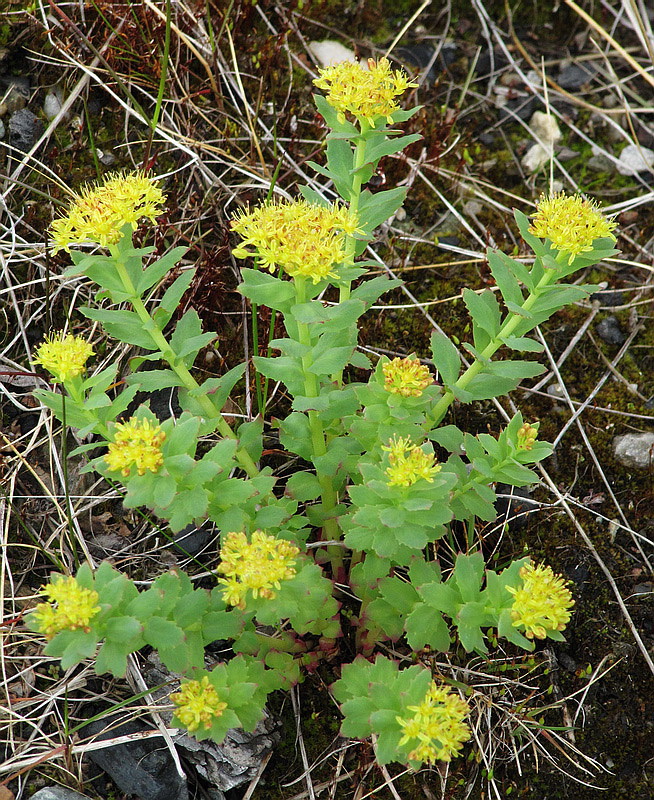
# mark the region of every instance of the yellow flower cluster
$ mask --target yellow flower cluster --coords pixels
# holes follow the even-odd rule
[[[80,586],[74,577],[54,576],[53,581],[41,588],[41,593],[47,597],[49,602],[39,603],[33,613],[37,629],[49,639],[60,631],[82,629],[88,632],[91,619],[100,611],[98,592]]]
[[[34,361],[40,364],[58,380],[62,382],[79,376],[84,370],[86,362],[90,356],[95,354],[91,344],[82,338],[69,334],[65,335],[61,332],[47,338],[37,349]]]
[[[389,467],[385,470],[389,486],[402,486],[407,487],[415,484],[418,480],[423,479],[429,482],[433,482],[433,476],[441,470],[441,465],[435,463],[435,457],[433,453],[426,453],[418,446],[411,443],[410,438],[395,438],[390,440],[389,445],[381,448],[389,453]]]
[[[293,578],[296,573],[294,566],[299,549],[287,540],[279,539],[258,530],[253,533],[249,543],[244,532],[228,533],[221,547],[221,560],[217,571],[227,577],[217,579],[225,587],[223,596],[227,604],[244,608],[247,593],[250,589],[254,597],[275,598],[274,589],[281,589],[281,581]]]
[[[592,251],[594,240],[602,238],[616,239],[612,232],[616,225],[601,213],[596,203],[583,198],[578,194],[567,196],[561,192],[548,196],[542,195],[537,205],[537,210],[533,217],[529,232],[538,237],[549,239],[556,249],[568,255],[568,266],[572,263],[575,257],[582,253]]]
[[[250,212],[242,211],[232,220],[231,226],[243,239],[243,243],[232,251],[236,259],[255,255],[259,258],[261,267],[273,272],[280,266],[292,277],[308,277],[315,283],[330,277],[338,277],[333,271],[334,266],[341,263],[345,257],[345,234],[352,235],[357,231],[357,218],[347,208],[334,206],[325,207],[309,203],[303,200],[267,202]],[[254,252],[247,248],[254,247]]]
[[[437,760],[449,761],[462,747],[464,742],[470,738],[470,729],[464,721],[470,710],[466,702],[443,686],[438,686],[433,680],[424,699],[418,706],[409,706],[407,710],[415,713],[407,719],[398,716],[396,720],[403,729],[403,736],[398,744],[402,746],[414,739],[418,739],[418,744],[409,754],[409,759],[413,761],[433,763]]]
[[[537,438],[539,425],[532,425],[528,423],[524,423],[518,431],[517,436],[517,446],[519,450],[524,450],[529,451],[533,449],[533,446]]]
[[[128,476],[134,464],[139,475],[144,475],[147,470],[156,473],[163,463],[163,455],[161,451],[161,446],[166,437],[158,425],[153,425],[149,419],[143,419],[131,418],[127,423],[116,423],[116,431],[113,442],[108,444],[108,451],[103,458],[110,470],[121,470],[124,476]]]
[[[518,588],[506,587],[514,597],[511,614],[514,628],[524,626],[526,638],[546,639],[547,631],[563,631],[570,619],[570,610],[574,603],[571,593],[566,587],[567,582],[559,575],[555,575],[550,567],[543,565],[535,566],[531,563],[522,567],[519,573],[524,585]]]
[[[316,86],[325,91],[328,103],[337,111],[339,121],[344,122],[348,112],[372,127],[380,117],[385,117],[388,123],[392,123],[392,116],[400,107],[396,99],[409,88],[418,86],[401,70],[393,70],[387,58],[382,57],[376,63],[374,59],[368,59],[367,68],[357,62],[344,61],[319,70],[320,77],[313,81]]]
[[[65,216],[54,221],[50,228],[53,241],[53,254],[62,249],[70,253],[70,245],[93,241],[104,247],[115,244],[121,239],[121,228],[128,224],[135,230],[140,219],[147,218],[154,221],[161,212],[166,198],[158,186],[140,171],[126,175],[112,174],[100,185],[93,187],[86,187],[76,195]]]
[[[210,729],[214,718],[219,717],[227,707],[227,703],[221,701],[215,688],[210,682],[206,674],[200,681],[196,680],[189,681],[182,684],[179,692],[170,694],[170,699],[177,707],[175,714],[181,723],[191,732],[195,731],[201,726],[206,730]]]
[[[427,366],[421,364],[417,358],[407,357],[402,359],[396,358],[384,364],[382,368],[385,379],[384,387],[388,392],[406,397],[420,397],[426,387],[433,383],[433,379]]]

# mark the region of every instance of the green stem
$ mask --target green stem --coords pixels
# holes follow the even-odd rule
[[[365,164],[366,150],[366,142],[362,135],[356,139],[354,162],[354,166],[349,203],[349,207],[350,211],[356,214],[358,210],[362,184],[361,169]],[[351,266],[354,264],[356,241],[355,236],[348,236],[346,246],[344,262],[345,266]],[[339,302],[349,299],[351,291],[351,282],[349,281],[340,285],[339,294]],[[366,122],[361,121],[361,134],[365,133]]]
[[[481,353],[481,357],[468,367],[455,383],[455,387],[459,389],[465,389],[470,383],[484,368],[487,362],[504,343],[504,339],[512,334],[520,323],[524,320],[523,316],[514,312],[510,312],[502,325],[498,334],[484,349]],[[524,311],[529,312],[546,288],[557,279],[557,271],[553,269],[547,269],[534,289],[525,300],[521,307]],[[455,398],[454,394],[450,389],[446,389],[443,395],[434,407],[432,414],[433,424],[437,425],[443,418]]]
[[[173,350],[168,341],[147,310],[142,300],[136,291],[125,266],[123,257],[118,247],[111,247],[111,253],[115,260],[116,268],[123,282],[125,289],[130,295],[129,300],[142,323],[144,328],[171,368],[180,379],[185,389],[191,392],[200,386],[182,361]],[[236,435],[223,417],[221,412],[214,404],[206,394],[199,394],[196,399],[201,406],[208,419],[215,422],[216,428],[224,438],[237,439]],[[239,448],[236,452],[236,458],[243,469],[251,478],[259,474],[258,468],[247,452]]]
[[[325,432],[320,418],[315,410],[309,410],[307,414],[310,428],[312,452],[315,458],[324,455],[327,451]],[[323,511],[327,514],[334,512],[337,504],[337,495],[330,477],[317,470],[317,475],[321,489],[321,494]],[[304,375],[304,388],[306,397],[319,397],[319,383],[318,378],[311,370],[311,355],[307,352],[302,358],[302,367]],[[343,567],[341,548],[332,544],[327,549],[335,577]],[[335,517],[327,517],[324,523],[324,534],[326,539],[340,540],[341,536],[339,527]],[[311,333],[307,323],[297,322],[298,341],[308,349],[311,349]],[[302,277],[295,277],[297,303],[302,304],[306,302],[306,279]]]

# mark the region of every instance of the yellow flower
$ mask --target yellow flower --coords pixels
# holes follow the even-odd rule
[[[333,267],[345,259],[345,234],[351,235],[358,230],[356,217],[346,208],[334,206],[326,207],[311,204],[303,200],[275,202],[267,202],[252,211],[241,211],[231,222],[232,229],[243,238],[243,243],[232,252],[236,258],[245,258],[253,254],[258,256],[262,267],[273,273],[279,266],[292,277],[308,277],[315,283],[327,278],[336,278]],[[247,248],[254,247],[254,252]]]
[[[539,424],[533,425],[525,422],[518,431],[517,436],[517,446],[518,450],[532,450],[538,434]]]
[[[418,480],[423,479],[429,482],[433,482],[433,476],[441,470],[441,466],[435,463],[435,457],[433,453],[425,453],[421,447],[412,444],[409,438],[392,438],[388,445],[381,448],[389,453],[389,467],[385,470],[389,486],[402,486],[407,487],[415,484]]]
[[[36,351],[35,362],[40,364],[58,380],[62,382],[79,376],[84,370],[86,362],[90,356],[94,354],[92,345],[82,338],[69,334],[65,335],[61,332],[46,338]]]
[[[223,594],[226,603],[245,609],[245,600],[248,590],[252,591],[253,596],[270,599],[275,597],[274,589],[281,589],[281,581],[293,578],[297,572],[294,567],[299,549],[287,540],[278,539],[257,529],[252,535],[249,543],[244,532],[227,534],[221,548],[221,560],[217,571],[227,577],[218,579],[225,588]]]
[[[219,718],[227,707],[227,703],[221,701],[215,688],[210,682],[206,674],[200,681],[194,680],[183,683],[180,687],[180,692],[170,694],[170,699],[177,707],[175,715],[184,726],[191,732],[197,730],[201,725],[206,730],[210,729],[214,718]]]
[[[555,575],[550,567],[542,565],[536,566],[530,563],[521,568],[519,573],[524,583],[519,588],[505,587],[514,597],[511,614],[514,627],[524,626],[526,638],[546,639],[547,631],[563,631],[570,619],[570,609],[574,604],[571,593],[565,586],[568,582],[559,575]]]
[[[166,437],[158,425],[153,425],[149,419],[142,419],[132,418],[126,423],[115,423],[116,431],[113,442],[108,444],[108,451],[103,458],[110,470],[121,470],[124,476],[128,476],[134,464],[137,468],[138,475],[144,475],[147,470],[156,473],[163,463],[163,455],[161,451],[161,446]]]
[[[48,598],[49,602],[39,603],[33,613],[37,629],[49,639],[62,630],[72,630],[81,629],[88,632],[91,619],[100,611],[98,592],[80,586],[74,577],[53,576],[53,581],[42,587],[41,593]]]
[[[437,760],[449,761],[452,757],[457,755],[464,742],[470,738],[471,732],[464,720],[470,710],[466,702],[443,686],[439,686],[432,681],[425,697],[418,706],[409,706],[407,710],[415,713],[411,718],[395,717],[404,731],[398,746],[402,746],[414,739],[418,740],[416,747],[409,754],[409,759],[413,761],[433,763]]]
[[[402,359],[396,358],[384,364],[382,368],[385,378],[384,387],[388,392],[406,397],[414,396],[419,398],[426,387],[433,383],[433,379],[427,366],[421,364],[417,358],[407,357]]]
[[[70,245],[88,242],[96,242],[104,247],[115,244],[121,239],[121,228],[128,224],[135,230],[140,219],[147,218],[153,222],[160,213],[166,198],[158,186],[140,171],[126,175],[112,174],[100,185],[93,187],[85,187],[74,199],[66,215],[54,221],[50,228],[54,245],[53,254],[62,249],[70,253]]]
[[[529,232],[538,237],[549,239],[556,249],[568,255],[568,266],[572,263],[575,257],[582,253],[592,251],[594,240],[602,238],[616,239],[612,231],[617,226],[615,222],[610,221],[600,212],[596,203],[583,198],[578,194],[567,196],[562,192],[548,196],[541,195]]]
[[[376,63],[374,59],[368,59],[368,69],[359,63],[345,61],[319,70],[320,77],[312,82],[326,93],[327,102],[337,111],[339,121],[344,122],[348,112],[373,127],[380,117],[385,117],[388,123],[392,123],[392,116],[400,107],[395,99],[409,88],[418,86],[401,70],[392,70],[388,59],[382,57]]]

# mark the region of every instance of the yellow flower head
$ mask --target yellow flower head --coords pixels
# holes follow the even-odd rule
[[[165,438],[165,434],[158,425],[153,425],[149,419],[143,419],[131,418],[127,423],[115,423],[116,431],[113,442],[108,444],[108,451],[103,458],[110,470],[121,470],[124,476],[128,476],[134,464],[137,468],[138,475],[144,475],[147,470],[156,473],[163,464],[163,455],[160,448]]]
[[[524,626],[526,638],[546,639],[547,631],[563,631],[570,619],[570,610],[574,603],[571,593],[565,586],[568,582],[559,575],[555,575],[550,567],[542,565],[536,566],[530,563],[521,568],[519,574],[524,582],[520,588],[505,587],[514,597],[511,614],[514,627]]]
[[[210,729],[214,718],[220,717],[227,707],[227,703],[221,701],[214,686],[210,682],[206,674],[200,681],[192,680],[181,684],[179,692],[170,694],[170,699],[177,707],[175,715],[184,726],[191,732],[195,731],[201,726],[206,730]]]
[[[452,757],[457,755],[463,744],[471,735],[470,729],[464,721],[470,710],[466,702],[443,686],[439,686],[432,681],[425,697],[418,706],[409,706],[407,710],[415,713],[411,718],[395,717],[404,731],[398,746],[402,746],[414,739],[417,740],[416,747],[408,754],[411,761],[434,763],[438,760],[449,761]]]
[[[567,196],[562,192],[548,196],[541,195],[529,232],[538,237],[549,239],[556,249],[568,255],[568,265],[581,253],[592,251],[594,240],[603,238],[617,239],[612,232],[616,225],[601,213],[596,203],[585,199],[578,194]]]
[[[121,228],[128,224],[135,230],[140,219],[145,218],[154,221],[161,212],[166,198],[158,186],[141,172],[126,174],[111,174],[100,186],[86,187],[76,195],[65,216],[54,221],[50,228],[54,244],[53,254],[62,249],[70,253],[70,245],[94,241],[104,247],[115,244],[121,239]]]
[[[88,632],[91,619],[100,611],[98,592],[80,586],[74,577],[53,576],[53,581],[42,587],[41,592],[48,598],[49,602],[39,603],[33,613],[37,629],[49,639],[60,631],[82,629]]]
[[[277,202],[267,202],[250,212],[241,211],[231,222],[232,227],[243,239],[242,244],[233,251],[235,258],[245,258],[251,255],[257,255],[262,267],[273,273],[279,266],[292,277],[308,277],[315,283],[327,278],[336,278],[333,267],[345,259],[345,234],[351,235],[357,231],[357,219],[347,208],[335,206],[325,207],[308,203],[304,200]]]
[[[518,450],[524,450],[529,451],[533,449],[533,446],[537,438],[538,432],[539,424],[533,425],[525,422],[518,431],[517,436],[517,444]]]
[[[228,533],[221,547],[221,560],[217,571],[227,577],[217,579],[225,587],[223,597],[229,605],[245,608],[245,601],[248,589],[252,591],[253,596],[270,599],[275,597],[274,589],[281,589],[281,581],[293,578],[297,572],[294,567],[299,549],[287,540],[278,539],[257,529],[252,535],[249,543],[244,532]]]
[[[392,70],[388,58],[380,58],[376,63],[374,59],[368,59],[367,68],[357,62],[344,61],[319,70],[320,77],[312,82],[326,93],[327,102],[337,111],[339,121],[344,122],[348,112],[373,127],[380,117],[386,118],[388,123],[392,123],[392,116],[400,107],[396,98],[404,93],[408,87],[417,87],[402,70]]]
[[[382,368],[385,379],[384,387],[388,392],[406,397],[420,397],[426,387],[433,383],[433,379],[427,366],[421,364],[417,358],[407,357],[402,359],[396,358],[384,364]]]
[[[423,479],[429,482],[433,482],[433,476],[441,470],[441,465],[435,463],[435,457],[433,453],[425,453],[421,447],[412,444],[409,438],[395,438],[390,440],[389,445],[381,448],[389,453],[389,467],[385,470],[389,486],[402,486],[407,487],[415,484],[418,480]]]
[[[61,332],[50,337],[47,337],[37,350],[33,361],[40,364],[53,375],[56,380],[62,382],[79,376],[84,371],[86,362],[90,356],[94,354],[91,344],[82,338],[69,334],[65,335]]]

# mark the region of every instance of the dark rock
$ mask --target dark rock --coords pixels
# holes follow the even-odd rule
[[[27,108],[23,108],[14,112],[9,119],[9,140],[11,145],[22,152],[28,152],[35,143],[43,131],[43,126],[40,120]]]
[[[511,120],[515,120],[516,117],[526,122],[530,120],[534,112],[540,109],[540,100],[536,97],[530,96],[509,100],[505,105],[500,108],[499,115],[500,121]]]
[[[596,331],[599,337],[608,344],[615,345],[622,345],[627,337],[622,330],[616,316],[610,315],[600,321],[596,326]]]
[[[495,143],[497,139],[497,135],[493,132],[482,132],[477,137],[479,141],[487,147],[491,146]]]
[[[538,503],[534,501],[533,496],[527,489],[503,484],[499,484],[496,491],[498,496],[495,504],[498,520],[507,524],[510,531],[518,531],[525,527],[529,513]]]
[[[30,96],[31,87],[29,78],[21,76],[8,75],[0,77],[0,90],[3,96],[3,102],[6,107],[8,113],[12,113],[21,109],[26,106]]]
[[[447,245],[453,247],[461,247],[461,241],[457,236],[451,235],[438,236],[438,244]]]
[[[69,788],[58,785],[44,787],[36,792],[31,796],[30,800],[90,800],[87,796]]]
[[[486,47],[481,53],[477,61],[475,71],[478,78],[487,78],[491,76],[491,73],[496,74],[502,71],[505,67],[509,65],[509,62],[502,52],[492,52]]]
[[[590,297],[591,301],[595,301],[599,302],[601,306],[610,307],[620,306],[625,304],[625,298],[623,293],[619,291],[603,291],[592,294]]]
[[[429,67],[425,77],[426,83],[431,83],[436,80],[439,72],[446,69],[457,59],[456,45],[452,43],[446,43],[440,49],[438,56],[434,59],[435,48],[426,42],[412,44],[398,47],[395,52],[399,61],[403,66],[423,71]]]
[[[174,535],[174,542],[171,548],[186,556],[195,556],[205,549],[212,539],[215,539],[217,535],[215,531],[204,527],[200,527],[190,524]]]
[[[157,737],[137,740],[88,752],[88,757],[109,775],[123,793],[136,795],[144,800],[188,800],[187,780],[179,775],[171,755],[162,739]],[[83,729],[83,735],[97,741],[143,732],[152,729],[144,723],[135,721],[119,722],[120,717],[116,715],[90,722]]]
[[[570,90],[575,90],[579,89],[593,78],[597,71],[596,66],[591,62],[579,64],[572,64],[562,69],[556,81],[563,89]]]

